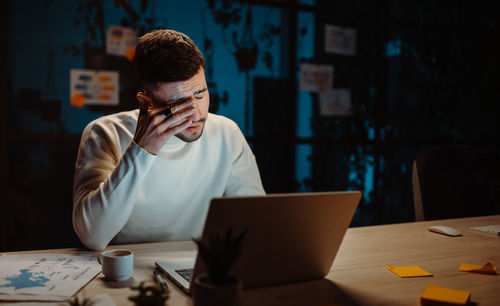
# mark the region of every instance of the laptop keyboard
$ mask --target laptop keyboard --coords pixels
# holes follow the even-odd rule
[[[174,271],[176,272],[184,278],[187,282],[191,282],[192,277],[194,269],[179,269]]]

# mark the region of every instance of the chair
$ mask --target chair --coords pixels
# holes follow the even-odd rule
[[[414,199],[415,217],[416,221],[478,216],[499,213],[500,155],[496,151],[468,146],[458,145],[436,145],[423,150],[417,156],[413,164],[412,180]]]

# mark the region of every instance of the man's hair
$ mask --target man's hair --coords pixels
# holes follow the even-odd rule
[[[205,61],[200,51],[192,40],[185,34],[172,30],[159,29],[148,33],[139,38],[136,48],[135,60],[141,80],[144,89],[152,88],[156,88],[159,83],[183,81],[187,80],[194,76],[199,70],[205,66]]]

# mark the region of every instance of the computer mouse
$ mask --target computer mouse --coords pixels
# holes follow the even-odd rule
[[[448,226],[440,225],[437,225],[428,227],[428,228],[429,231],[438,233],[446,235],[455,237],[458,236],[462,236],[461,232],[458,230],[454,228]]]

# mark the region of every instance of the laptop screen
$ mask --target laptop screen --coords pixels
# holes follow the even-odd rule
[[[242,253],[231,272],[242,279],[243,287],[252,287],[311,279],[323,278],[329,271],[361,197],[360,191],[351,191],[347,192],[334,192],[279,194],[263,196],[235,197],[214,198],[211,202],[201,240],[205,240],[214,233],[225,233],[231,226],[235,234],[247,229]],[[199,257],[195,265],[194,277],[207,271]]]

